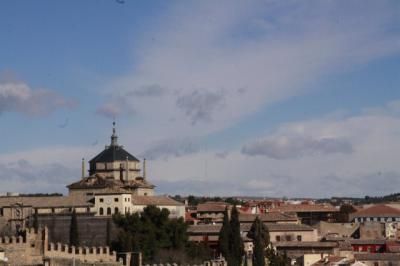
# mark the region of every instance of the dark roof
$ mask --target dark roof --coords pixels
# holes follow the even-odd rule
[[[315,230],[311,227],[306,225],[298,224],[271,224],[265,223],[265,225],[268,229],[271,232],[302,231],[312,231]],[[189,226],[189,227],[188,231],[192,233],[217,233],[221,230],[222,224],[216,224],[214,225],[195,225]],[[247,223],[243,224],[244,223],[240,224],[240,228],[242,232],[247,232],[251,229],[251,224]]]
[[[264,222],[269,222],[290,221],[298,221],[297,217],[291,215],[278,212],[267,212],[269,213],[257,214],[253,214],[241,213],[239,214],[239,218],[240,222],[245,223],[252,223],[258,216],[260,220]]]
[[[286,248],[290,247],[303,248],[334,248],[338,246],[339,245],[335,242],[328,242],[308,241],[301,241],[303,242],[297,241],[284,241],[280,242],[277,242],[274,244],[276,248]]]
[[[349,239],[349,242],[353,245],[382,245],[386,244],[386,240],[384,239]]]
[[[400,254],[398,253],[355,253],[354,256],[356,260],[363,261],[400,261]]]
[[[139,162],[139,160],[128,152],[121,146],[115,145],[109,145],[111,146],[106,146],[105,150],[104,150],[96,156],[89,161],[90,163],[95,162],[107,162],[120,161],[124,161],[128,158],[129,161],[135,161]]]

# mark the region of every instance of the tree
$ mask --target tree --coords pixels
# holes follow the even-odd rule
[[[340,211],[337,213],[336,217],[336,221],[339,222],[344,223],[349,222],[349,218],[350,214],[357,211],[352,205],[348,204],[344,204],[340,207]]]
[[[107,219],[106,224],[106,245],[109,246],[110,246],[111,242],[111,220],[109,219]]]
[[[230,232],[229,255],[227,259],[228,263],[229,266],[240,266],[242,262],[242,260],[244,253],[244,248],[241,236],[240,229],[239,214],[237,209],[236,206],[234,206],[231,213],[230,228]]]
[[[226,206],[224,214],[223,223],[221,229],[219,233],[219,248],[221,253],[223,257],[228,258],[229,256],[229,252],[230,234],[231,230],[230,225],[228,213],[228,209]]]
[[[178,256],[178,254],[184,254],[188,243],[187,226],[182,218],[176,219],[170,219],[168,209],[160,209],[155,206],[147,206],[140,215],[136,213],[123,215],[119,214],[113,216],[113,220],[119,230],[116,241],[113,241],[112,248],[118,252],[135,251],[141,251],[143,255],[143,260],[147,263],[160,262],[162,256]],[[167,257],[163,260],[169,260],[169,257]]]
[[[69,244],[76,247],[79,246],[79,235],[78,228],[77,217],[75,209],[74,209],[71,216],[70,231],[69,240]]]
[[[254,221],[248,234],[249,238],[253,239],[254,246],[253,259],[253,265],[256,266],[265,266],[265,253],[266,245],[269,244],[269,234],[265,226],[261,220],[257,216],[255,220],[256,221]]]

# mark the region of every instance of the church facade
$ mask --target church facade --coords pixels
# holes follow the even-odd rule
[[[119,145],[114,124],[110,145],[105,146],[104,150],[90,160],[88,174],[86,174],[84,161],[82,161],[82,176],[79,180],[67,186],[68,190],[68,196],[35,197],[37,196],[25,197],[16,195],[10,196],[0,196],[0,233],[23,230],[32,225],[34,214],[45,219],[56,216],[69,216],[74,209],[78,215],[101,218],[106,218],[118,213],[123,214],[140,212],[147,206],[152,205],[170,210],[170,218],[185,218],[185,205],[167,196],[157,196],[154,191],[155,186],[149,182],[146,176],[146,159],[142,162]]]
[[[155,186],[146,180],[146,159],[143,160],[143,169],[140,169],[140,161],[134,156],[125,150],[123,146],[119,145],[114,122],[113,132],[110,145],[106,146],[105,149],[89,161],[89,176],[85,176],[85,161],[82,162],[82,179],[74,183],[67,186],[70,196],[84,196],[91,197],[98,193],[102,193],[114,190],[119,192],[123,190],[137,196],[153,196]]]

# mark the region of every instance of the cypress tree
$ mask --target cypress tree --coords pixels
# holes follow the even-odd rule
[[[77,217],[75,209],[74,209],[71,216],[70,230],[69,241],[70,239],[69,243],[71,246],[75,246],[75,247],[79,246],[79,237],[78,228]]]
[[[219,233],[219,248],[221,253],[223,257],[227,259],[229,256],[229,248],[230,228],[230,224],[228,214],[228,209],[226,206],[224,214],[223,223],[221,229]]]
[[[242,260],[244,253],[244,248],[241,236],[239,217],[239,214],[237,209],[235,205],[232,210],[230,224],[231,231],[230,238],[230,243],[228,265],[231,266],[240,266],[242,262]]]
[[[253,263],[254,266],[265,266],[265,242],[264,238],[265,236],[263,232],[264,226],[261,220],[257,217],[255,220],[249,233],[249,235],[252,235],[253,239],[254,246]]]
[[[110,246],[111,242],[111,220],[109,219],[107,219],[106,226],[106,245],[109,246]]]

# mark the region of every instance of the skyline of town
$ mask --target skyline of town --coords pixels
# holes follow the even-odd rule
[[[9,1],[0,3],[0,31],[3,37],[0,46],[0,192],[40,193],[67,192],[65,186],[81,176],[81,159],[88,161],[108,145],[114,118],[120,145],[140,160],[147,159],[147,173],[158,193],[176,195],[288,197],[327,198],[334,196],[380,196],[397,193],[400,186],[400,69],[400,3],[396,1],[255,1],[250,3],[238,1],[168,1],[59,1],[41,0],[37,1]]]

